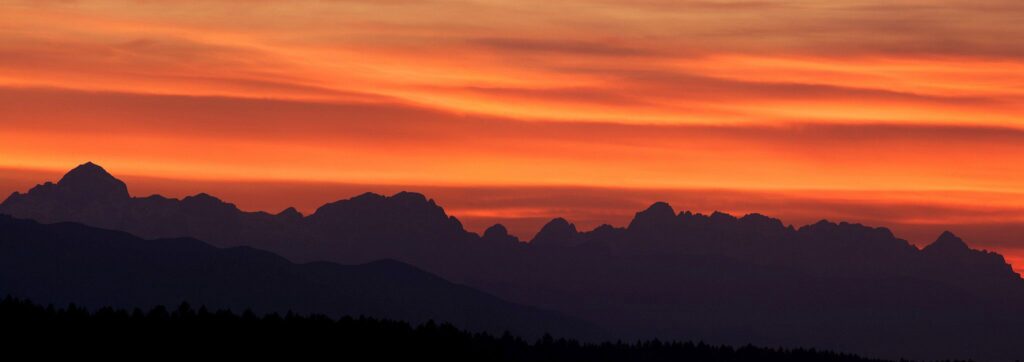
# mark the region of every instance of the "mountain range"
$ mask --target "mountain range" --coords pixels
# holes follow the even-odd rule
[[[371,266],[380,259],[396,260],[511,302],[553,311],[596,324],[616,338],[670,338],[734,344],[825,348],[882,357],[1008,359],[1024,357],[1024,309],[1024,281],[999,254],[974,249],[948,231],[923,248],[917,248],[884,228],[825,221],[797,228],[758,213],[738,217],[718,212],[708,215],[677,211],[661,201],[636,214],[627,227],[605,225],[583,232],[562,217],[551,220],[528,242],[521,241],[498,224],[479,235],[466,231],[458,220],[424,195],[408,192],[387,196],[369,193],[327,204],[307,216],[289,208],[279,213],[247,212],[209,195],[199,194],[178,200],[160,196],[132,197],[126,185],[95,164],[87,163],[70,171],[59,182],[41,184],[24,193],[14,193],[0,205],[0,213],[45,223],[74,222],[164,241],[146,245],[162,245],[192,237],[226,249],[218,253],[240,252],[234,247],[245,246],[270,251],[295,262],[327,262]],[[116,233],[124,238],[124,245],[147,242]]]
[[[586,323],[528,307],[506,302],[468,287],[451,283],[407,264],[391,260],[382,260],[360,265],[343,265],[325,262],[296,264],[272,253],[247,247],[218,248],[191,238],[145,240],[123,232],[100,229],[74,223],[40,224],[36,221],[0,216],[0,292],[53,304],[95,308],[108,307],[148,309],[157,306],[175,306],[184,302],[198,304],[212,309],[249,310],[258,313],[322,314],[329,317],[354,316],[389,318],[417,323],[433,320],[450,322],[469,329],[499,334],[505,331],[535,338],[547,333],[567,335],[583,333],[592,337],[596,330]]]

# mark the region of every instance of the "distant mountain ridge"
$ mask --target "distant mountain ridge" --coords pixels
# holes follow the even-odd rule
[[[583,332],[593,338],[598,330],[583,322],[534,308],[513,304],[465,286],[454,284],[409,265],[391,260],[382,260],[360,265],[342,265],[326,262],[295,264],[269,252],[246,247],[220,249],[190,238],[144,240],[122,232],[105,230],[72,223],[43,224],[0,215],[0,293],[57,305],[73,304],[94,308],[109,306],[146,309],[159,305],[177,305],[183,302],[195,303],[214,309],[253,310],[257,313],[317,313],[337,318],[342,316],[388,318],[418,323],[429,321],[448,322],[470,330],[499,334],[508,331],[535,339],[547,332],[565,336]]]
[[[901,273],[929,279],[938,266],[916,264],[969,264],[1011,285],[1021,279],[1000,254],[970,249],[965,242],[948,231],[921,250],[894,236],[888,229],[824,221],[794,229],[773,218],[754,213],[738,218],[718,211],[710,215],[676,212],[668,203],[658,202],[637,214],[626,228],[603,225],[591,231],[580,231],[569,221],[558,217],[545,224],[529,243],[522,243],[499,224],[489,229],[482,237],[465,230],[460,222],[422,194],[404,191],[391,196],[369,193],[323,205],[307,217],[290,207],[277,214],[241,211],[234,205],[202,192],[179,200],[159,196],[131,197],[125,184],[91,161],[72,169],[57,183],[43,183],[24,194],[15,192],[0,204],[0,213],[46,222],[70,221],[127,232],[147,238],[194,237],[224,247],[245,245],[270,250],[299,261],[329,260],[358,263],[387,258],[424,262],[419,254],[435,254],[444,247],[503,249],[550,249],[569,248],[600,249],[608,253],[667,252],[727,255],[738,258],[812,268],[824,273]],[[970,287],[974,281],[946,280]]]
[[[888,229],[824,221],[797,228],[758,213],[739,217],[717,212],[707,215],[676,211],[661,201],[636,214],[627,227],[604,226],[581,232],[570,221],[557,217],[542,228],[530,243],[522,243],[498,224],[480,236],[465,230],[459,221],[420,193],[403,192],[389,197],[370,193],[324,205],[308,217],[290,209],[277,214],[245,212],[204,193],[178,200],[154,196],[132,199],[111,175],[89,163],[69,172],[76,177],[35,187],[26,194],[15,193],[0,205],[0,212],[44,222],[75,221],[152,238],[192,236],[219,246],[247,245],[273,251],[295,261],[327,260],[345,263],[363,263],[381,259],[396,259],[519,303],[555,310],[597,323],[626,337],[702,339],[712,342],[792,346],[811,346],[889,357],[942,358],[1024,357],[1024,350],[1011,341],[1024,338],[1024,282],[998,253],[974,250],[952,233],[944,233],[932,244],[920,249],[893,235]]]

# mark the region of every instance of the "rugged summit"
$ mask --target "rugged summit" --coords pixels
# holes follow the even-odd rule
[[[125,183],[119,180],[114,177],[101,167],[91,162],[87,162],[69,171],[57,184],[62,191],[69,195],[74,195],[89,199],[110,200],[117,200],[126,199],[130,197]]]

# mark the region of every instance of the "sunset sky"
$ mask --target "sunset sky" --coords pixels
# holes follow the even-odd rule
[[[419,191],[428,194],[477,233],[499,221],[527,240],[548,219],[562,215],[585,230],[605,222],[623,226],[635,212],[658,200],[695,212],[765,213],[797,226],[824,218],[888,227],[915,244],[924,245],[949,228],[973,246],[1003,252],[1019,271],[1024,268],[1024,41],[1023,1],[1017,0],[841,0],[825,1],[609,0],[139,1],[0,1],[0,192],[24,191],[85,161],[94,161],[128,182],[132,194],[182,196],[206,191],[247,209],[276,212],[293,205],[308,214],[320,204],[365,192]]]

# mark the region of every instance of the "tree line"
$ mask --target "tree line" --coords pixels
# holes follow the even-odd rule
[[[681,361],[733,362],[752,361],[788,361],[843,362],[878,361],[851,355],[811,349],[781,349],[750,346],[736,347],[711,345],[703,343],[650,340],[645,341],[589,343],[547,335],[531,342],[507,332],[501,335],[468,332],[446,323],[427,322],[417,325],[399,321],[360,317],[329,318],[323,315],[275,314],[259,315],[250,311],[209,310],[184,303],[173,309],[158,306],[148,310],[134,309],[101,308],[92,311],[73,305],[65,307],[44,306],[27,300],[8,297],[0,301],[0,327],[5,330],[7,352],[27,352],[39,357],[58,355],[155,359],[272,358],[370,361],[417,360],[469,361]]]

